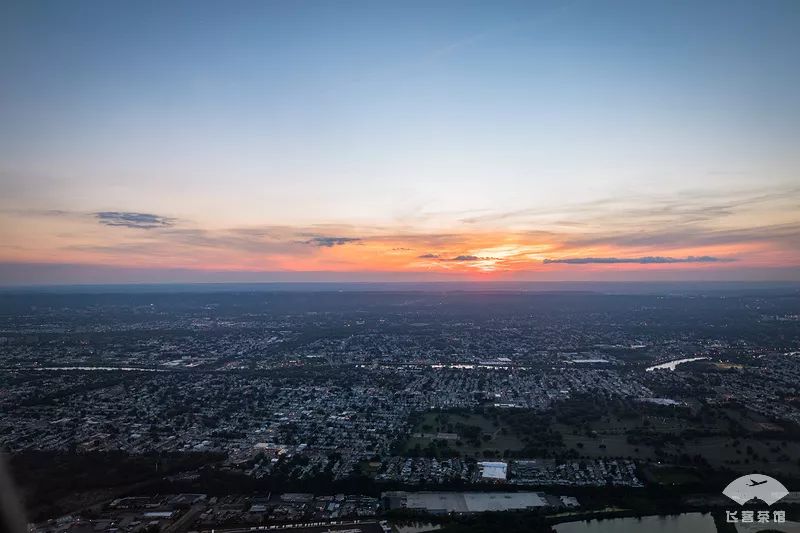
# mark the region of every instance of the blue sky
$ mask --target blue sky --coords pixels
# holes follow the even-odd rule
[[[173,241],[163,228],[100,228],[93,214],[107,212],[147,213],[176,221],[172,229],[215,232],[215,251],[225,253],[220,232],[265,229],[273,241],[295,243],[305,234],[390,241],[431,236],[420,255],[436,244],[436,235],[463,235],[461,242],[447,242],[454,256],[522,242],[528,252],[539,243],[518,235],[546,231],[559,244],[587,231],[614,237],[635,211],[646,228],[688,223],[687,232],[751,230],[764,226],[764,242],[772,243],[771,227],[797,224],[800,101],[800,4],[794,2],[133,2],[4,2],[0,12],[0,179],[3,187],[0,261],[23,264],[59,262],[109,266],[341,270],[343,257],[326,257],[307,262],[290,245],[258,252],[258,240],[245,246],[257,256],[230,262],[211,254],[201,266],[164,253]],[[660,206],[711,197],[717,204],[736,197],[738,207],[695,225],[684,213],[660,222],[649,215]],[[654,245],[648,250],[609,245],[605,250],[549,249],[566,257],[601,252],[632,256],[706,252]],[[426,267],[367,260],[363,266],[406,270]],[[737,250],[725,251],[742,264]],[[598,214],[596,205],[615,205]]]

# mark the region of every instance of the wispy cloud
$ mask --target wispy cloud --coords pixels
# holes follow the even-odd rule
[[[538,227],[547,226],[581,226],[590,225],[603,227],[611,230],[632,225],[638,228],[645,226],[664,227],[685,226],[694,228],[746,213],[765,213],[784,212],[797,206],[797,199],[800,194],[800,186],[776,186],[766,193],[761,190],[736,190],[725,193],[713,190],[687,190],[665,195],[633,194],[622,194],[580,203],[564,204],[552,207],[539,207],[504,211],[484,212],[474,215],[460,218],[460,222],[467,225],[530,225]]]
[[[103,211],[92,213],[99,222],[99,223],[108,226],[123,227],[141,229],[149,229],[169,227],[175,224],[175,219],[170,218],[148,213],[129,212],[119,211]]]
[[[703,227],[693,227],[691,231],[678,227],[667,228],[656,226],[645,227],[623,231],[610,231],[603,233],[590,233],[563,236],[563,243],[566,248],[577,248],[589,246],[607,245],[625,247],[660,247],[693,246],[703,247],[754,242],[763,243],[770,242],[790,245],[800,240],[800,223],[791,223],[753,226],[745,228],[719,229]]]
[[[686,263],[707,263],[730,262],[736,260],[733,258],[723,258],[711,256],[690,256],[683,258],[679,258],[659,256],[647,256],[643,257],[628,258],[606,257],[588,257],[553,259],[544,259],[542,263],[549,264],[663,264]]]

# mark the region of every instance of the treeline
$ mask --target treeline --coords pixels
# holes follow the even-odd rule
[[[225,455],[214,453],[157,453],[133,455],[118,451],[106,452],[73,453],[65,452],[24,451],[9,457],[11,474],[20,491],[31,520],[52,516],[70,509],[60,509],[55,502],[65,497],[92,490],[121,487],[157,479],[174,473],[197,469],[221,461]]]

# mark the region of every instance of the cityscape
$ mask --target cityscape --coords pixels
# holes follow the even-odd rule
[[[3,354],[0,438],[40,531],[78,531],[114,527],[122,531],[206,531],[247,526],[329,528],[389,531],[404,519],[425,522],[451,516],[515,509],[532,513],[547,527],[563,518],[639,510],[640,502],[617,509],[631,495],[669,486],[658,505],[684,510],[718,511],[717,480],[756,471],[790,480],[800,478],[800,295],[797,287],[685,290],[666,295],[650,293],[395,290],[295,291],[235,290],[203,292],[201,285],[195,291],[7,291],[0,296],[0,344]],[[51,481],[60,470],[81,483]]]

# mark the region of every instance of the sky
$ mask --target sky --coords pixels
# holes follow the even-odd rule
[[[145,1],[19,1],[0,3],[0,284],[216,281],[669,280],[800,280],[800,3],[793,1],[561,1],[557,2]]]

